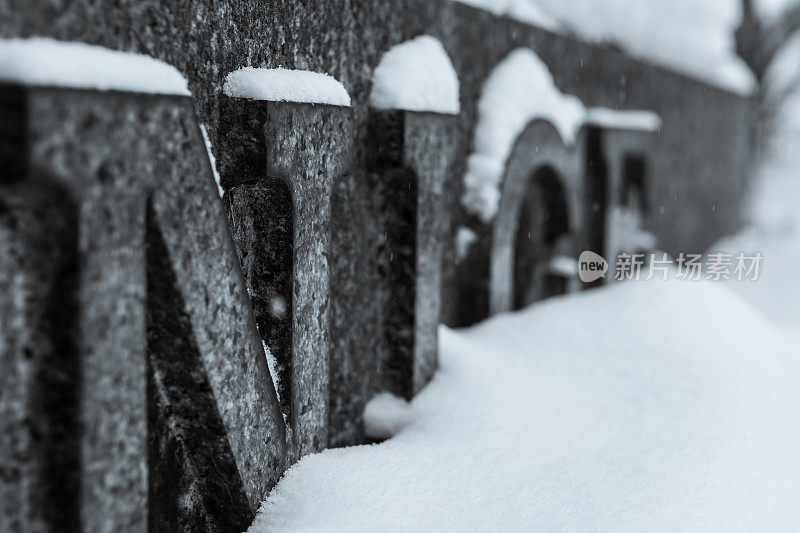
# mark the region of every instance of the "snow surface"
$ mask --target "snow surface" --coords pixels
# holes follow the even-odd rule
[[[759,281],[750,283],[730,282],[729,286],[778,325],[800,332],[800,275],[798,269],[800,258],[800,180],[797,170],[800,166],[800,33],[776,56],[767,74],[767,95],[777,114],[777,121],[771,125],[770,136],[762,160],[755,171],[752,195],[747,211],[748,227],[738,235],[724,239],[711,247],[710,252],[722,251],[735,254],[761,252],[763,259]]]
[[[216,159],[212,151],[212,145],[206,128],[204,124],[200,124],[200,128],[205,145],[207,154],[220,199],[224,197],[224,190],[221,185],[221,179],[216,166]]]
[[[32,86],[52,86],[107,91],[111,90],[155,94],[190,95],[186,79],[175,67],[151,57],[134,53],[111,50],[103,47],[75,42],[58,41],[47,38],[24,38],[0,39],[0,81]]]
[[[654,112],[647,110],[623,110],[599,107],[588,108],[586,115],[585,122],[590,124],[608,129],[623,129],[656,132],[661,128],[662,122],[661,117]]]
[[[275,69],[244,67],[227,75],[223,90],[226,95],[232,97],[271,101],[282,101],[325,104],[340,106],[350,106],[350,96],[342,84],[331,75],[308,71],[279,68]]]
[[[374,72],[372,90],[370,96],[370,104],[377,109],[397,109],[413,111],[427,111],[448,114],[458,114],[460,110],[458,77],[449,58],[440,41],[429,35],[422,35],[393,47],[384,54]]]
[[[383,392],[372,398],[365,407],[363,418],[365,435],[369,438],[378,439],[384,439],[392,437],[409,424],[413,419],[413,411],[409,403],[405,400],[387,392]]]
[[[800,456],[796,453],[800,440],[799,339],[776,328],[723,285],[706,282],[627,282],[538,304],[520,313],[501,316],[462,333],[441,329],[441,366],[432,383],[411,402],[416,415],[406,428],[383,444],[330,450],[306,457],[292,467],[265,501],[250,531],[437,531],[626,530],[633,531],[790,530],[800,521]]]
[[[555,30],[560,26],[590,42],[603,43],[612,42],[622,47],[632,55],[678,71],[737,93],[750,94],[755,88],[755,78],[735,52],[734,32],[741,19],[740,0],[605,0],[601,2],[595,0],[469,0],[464,2],[500,15],[504,14],[522,21]],[[766,0],[773,11],[792,0]],[[531,20],[519,14],[533,13]]]
[[[555,85],[547,66],[529,49],[520,48],[513,51],[497,65],[484,84],[478,104],[478,121],[475,132],[473,152],[468,159],[464,181],[465,191],[462,197],[462,203],[469,212],[476,215],[485,222],[490,221],[495,215],[499,202],[498,186],[508,157],[516,139],[530,121],[541,118],[555,125],[565,143],[572,144],[586,116],[586,109],[578,98],[563,94]]]
[[[454,0],[461,3],[469,5],[492,13],[498,16],[506,16],[536,26],[553,31],[557,31],[561,28],[561,24],[556,20],[545,12],[537,3],[529,0]]]

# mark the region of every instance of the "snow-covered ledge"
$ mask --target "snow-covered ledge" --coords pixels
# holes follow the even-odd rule
[[[661,128],[662,120],[660,116],[653,111],[645,110],[622,110],[600,107],[588,108],[586,116],[585,123],[607,129],[620,129],[651,132],[656,132]]]
[[[495,67],[485,83],[478,104],[478,122],[475,130],[473,151],[467,162],[462,203],[467,211],[478,216],[485,223],[493,219],[498,207],[500,194],[498,188],[506,162],[515,141],[528,123],[535,119],[543,119],[553,124],[566,144],[573,144],[586,116],[586,109],[578,98],[564,94],[555,86],[552,76],[547,67],[532,50],[520,48],[513,51]]]
[[[377,109],[392,109],[457,115],[460,111],[459,88],[458,77],[447,53],[439,40],[429,35],[422,35],[393,47],[384,54],[374,72],[372,89],[370,96],[370,105]]]
[[[0,81],[28,86],[64,87],[105,91],[116,91],[189,96],[189,92],[186,79],[175,67],[149,56],[112,50],[103,47],[76,42],[57,41],[49,38],[0,39]]]
[[[309,71],[279,68],[273,69],[264,68],[244,67],[228,74],[223,89],[224,93],[229,97],[268,101],[280,101],[331,105],[349,107],[351,102],[349,94],[342,84],[335,78],[326,74]]]

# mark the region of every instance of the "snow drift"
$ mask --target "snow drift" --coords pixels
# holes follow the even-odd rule
[[[304,458],[291,468],[264,504],[250,531],[345,530],[349,531],[572,530],[774,530],[793,528],[800,516],[800,460],[796,452],[800,440],[798,340],[774,328],[723,285],[700,282],[630,282],[541,304],[517,314],[501,316],[462,334],[442,329],[441,367],[433,382],[412,402],[416,418],[395,437],[380,445],[330,450]]]

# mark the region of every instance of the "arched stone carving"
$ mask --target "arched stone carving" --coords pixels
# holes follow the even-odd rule
[[[499,209],[493,225],[490,258],[490,313],[494,314],[511,310],[518,299],[515,295],[515,256],[520,216],[531,180],[544,178],[552,190],[553,179],[558,180],[556,188],[563,190],[563,201],[566,211],[566,231],[558,231],[562,234],[571,234],[574,241],[579,242],[582,224],[581,197],[582,164],[579,151],[565,145],[557,130],[549,123],[543,120],[533,120],[517,139],[507,162],[501,185],[501,195]]]

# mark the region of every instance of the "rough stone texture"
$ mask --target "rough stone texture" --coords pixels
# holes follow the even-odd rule
[[[81,361],[81,395],[80,410],[82,418],[81,491],[81,526],[87,530],[112,531],[117,529],[144,530],[146,525],[148,472],[144,466],[147,456],[146,340],[143,334],[146,320],[145,300],[146,286],[145,265],[144,196],[136,191],[115,191],[110,187],[102,185],[81,190],[79,228],[79,313],[77,346]]]
[[[441,319],[442,273],[446,239],[451,222],[451,213],[444,205],[443,192],[445,181],[451,175],[458,153],[450,140],[457,134],[458,120],[451,116],[428,113],[404,112],[403,116],[404,122],[403,149],[403,163],[418,175],[417,196],[415,278],[416,286],[414,308],[414,344],[411,393],[416,394],[430,381],[437,366],[438,328]]]
[[[369,151],[367,182],[371,191],[372,218],[368,227],[361,225],[361,216],[349,214],[360,208],[351,195],[353,186],[350,175],[339,181],[334,190],[334,229],[332,238],[333,322],[331,381],[332,410],[330,420],[331,444],[335,446],[363,442],[362,417],[364,405],[376,392],[387,391],[409,399],[428,382],[436,368],[437,330],[440,319],[442,257],[446,233],[449,226],[449,212],[443,205],[442,188],[455,157],[449,138],[457,129],[457,119],[437,114],[397,111],[372,111],[368,127]],[[373,261],[370,271],[378,274],[378,280],[371,280],[359,268],[359,256],[364,252],[356,247],[375,234],[378,240],[371,245]],[[380,319],[372,334],[379,341],[369,351],[352,349],[365,341],[352,335],[366,335],[364,324],[373,324],[376,316]],[[357,296],[371,301],[371,305],[362,305]]]
[[[267,188],[276,178],[284,181],[290,189],[294,216],[293,255],[294,273],[291,298],[291,363],[281,354],[279,363],[290,367],[288,390],[290,399],[288,416],[291,422],[294,460],[328,446],[328,430],[330,326],[330,248],[332,183],[351,166],[351,109],[334,106],[254,101],[224,98],[221,103],[220,148],[219,163],[223,186],[230,191],[230,216],[242,260],[246,267],[249,290],[255,297],[256,316],[264,317],[270,314],[269,303],[262,299],[264,280],[255,279],[266,271],[270,280],[279,279],[278,271],[286,267],[281,248],[264,240],[282,230],[273,230],[271,225],[285,226],[286,197]],[[269,345],[272,341],[268,327],[261,330],[263,341]],[[248,193],[254,193],[257,197],[246,198]]]
[[[253,305],[257,325],[263,339],[277,363],[277,391],[285,417],[290,417],[292,409],[293,297],[294,273],[294,226],[295,222],[291,192],[288,184],[279,178],[266,178],[260,181],[239,184],[228,191],[227,201],[230,208],[233,235]]]
[[[178,288],[177,279],[169,260],[169,252],[151,211],[147,223],[148,391],[148,430],[150,450],[148,464],[150,474],[149,493],[149,523],[151,531],[245,531],[254,516],[246,495],[214,396],[193,334],[191,320],[185,310],[185,302]]]
[[[458,132],[447,141],[461,154],[445,186],[445,201],[454,217],[450,237],[446,243],[444,321],[451,325],[466,325],[470,319],[459,311],[472,304],[472,277],[461,278],[462,263],[457,270],[452,240],[459,225],[471,224],[480,236],[489,233],[458,209],[465,157],[471,147],[477,116],[476,107],[482,86],[496,64],[512,50],[523,46],[532,48],[551,69],[558,87],[581,98],[586,105],[653,110],[664,119],[658,146],[651,161],[653,212],[647,226],[656,234],[663,249],[673,254],[687,249],[700,250],[737,227],[746,183],[752,105],[748,100],[671,71],[631,58],[612,46],[587,45],[571,36],[557,35],[448,0],[304,1],[271,0],[243,3],[230,0],[202,0],[188,3],[154,0],[132,2],[79,0],[59,5],[48,0],[6,0],[0,4],[0,35],[46,35],[146,53],[171,63],[188,77],[199,117],[208,126],[213,142],[217,146],[218,103],[226,74],[245,65],[309,69],[329,73],[342,81],[352,97],[356,138],[356,165],[347,187],[353,216],[364,216],[358,223],[365,227],[371,220],[370,194],[363,172],[367,145],[366,130],[371,74],[385,50],[425,32],[439,38],[450,56],[460,81],[461,107]],[[380,234],[365,235],[357,269],[368,267]],[[374,344],[352,337],[351,348],[369,354]],[[367,332],[376,331],[381,319],[376,314],[371,323],[358,326]],[[364,268],[366,287],[380,284],[376,276]],[[349,299],[369,308],[367,298],[352,294]]]
[[[147,526],[149,483],[163,473],[148,471],[148,439],[145,222],[147,197],[151,197],[153,221],[159,229],[186,316],[173,318],[191,327],[196,357],[182,365],[172,364],[183,372],[176,383],[200,384],[194,373],[204,372],[223,424],[203,430],[228,441],[252,513],[280,476],[286,465],[285,433],[244,284],[189,99],[32,88],[25,93],[26,161],[14,168],[32,169],[18,179],[25,183],[38,183],[47,178],[75,200],[76,238],[63,244],[77,250],[77,280],[71,286],[77,301],[74,323],[75,349],[56,347],[56,357],[73,357],[79,373],[64,388],[78,392],[81,417],[79,472],[69,464],[59,464],[58,475],[73,476],[80,481],[80,526],[87,530],[144,530]],[[191,420],[184,410],[165,404],[149,406],[166,423],[153,425],[175,433],[157,437],[180,442],[184,433],[176,429],[181,420]],[[182,451],[191,462],[204,456],[184,441]],[[175,494],[181,503],[195,505],[188,494]],[[149,398],[154,403],[170,401],[168,393]]]
[[[554,170],[565,193],[569,229],[577,237],[583,234],[584,214],[584,185],[582,151],[575,147],[565,146],[557,130],[547,122],[535,119],[521,133],[511,152],[502,181],[500,205],[490,238],[482,238],[470,248],[470,262],[487,262],[490,266],[489,287],[482,288],[481,292],[488,295],[488,312],[494,314],[510,310],[515,306],[514,281],[515,249],[517,244],[517,230],[528,186],[535,173],[545,166]],[[475,287],[479,286],[481,278],[474,280]],[[579,144],[583,136],[579,136]]]
[[[362,174],[349,173],[334,181],[332,200],[331,271],[331,334],[329,444],[334,447],[363,442],[362,416],[365,401],[381,388],[383,354],[386,347],[383,335],[385,288],[379,269],[380,260],[379,247],[383,240],[382,225],[378,224],[381,214],[377,200],[363,193],[366,184]]]
[[[10,532],[75,531],[79,523],[79,396],[74,384],[80,377],[78,354],[74,343],[75,313],[74,289],[77,273],[77,212],[68,192],[53,182],[8,182],[19,175],[4,174],[0,189],[0,344],[0,530]]]

